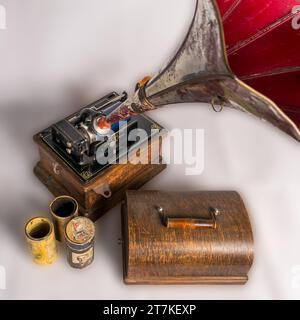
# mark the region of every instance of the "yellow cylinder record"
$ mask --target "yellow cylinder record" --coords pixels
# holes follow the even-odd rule
[[[26,224],[25,228],[25,232],[30,251],[33,257],[34,262],[40,265],[48,265],[53,263],[57,258],[57,250],[54,229],[52,222],[49,219],[41,217],[37,217],[32,219]]]

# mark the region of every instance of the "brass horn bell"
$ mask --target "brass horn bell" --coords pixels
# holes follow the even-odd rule
[[[300,142],[300,132],[295,124],[275,103],[240,80],[234,75],[229,66],[226,52],[222,22],[217,5],[214,0],[197,0],[195,13],[187,35],[179,50],[162,71],[151,80],[147,78],[139,84],[136,93],[108,116],[107,121],[111,123],[125,119],[129,116],[145,112],[170,104],[193,102],[211,103],[217,112],[224,107],[230,107],[247,112],[271,123],[296,139]]]

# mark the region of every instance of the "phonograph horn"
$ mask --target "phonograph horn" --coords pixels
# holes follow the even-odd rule
[[[170,104],[193,102],[203,102],[212,104],[216,111],[216,104],[222,107],[230,107],[247,112],[271,123],[296,139],[300,142],[300,131],[292,120],[272,101],[237,78],[231,70],[228,63],[221,17],[215,1],[209,0],[197,0],[195,15],[185,40],[176,54],[159,74],[150,80],[147,78],[139,84],[136,93],[128,99],[117,109],[107,116],[107,122],[112,123],[125,119],[132,115],[138,114]]]
[[[225,34],[226,48],[230,66],[234,73],[238,78],[269,98],[273,101],[293,120],[299,129],[300,125],[300,96],[299,92],[300,74],[300,1],[296,0],[217,0],[223,22],[223,26]],[[244,62],[249,60],[249,64]]]

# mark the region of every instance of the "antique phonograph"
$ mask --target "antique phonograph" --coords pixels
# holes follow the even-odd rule
[[[251,28],[242,28],[238,35],[231,32],[236,18],[235,12],[247,12],[253,1],[240,3],[233,1],[224,3],[219,1],[223,17],[223,21],[216,1],[200,0],[196,2],[195,13],[186,37],[179,49],[166,66],[154,77],[146,77],[139,82],[133,95],[111,93],[74,114],[51,126],[34,137],[39,146],[42,159],[34,170],[37,175],[55,195],[70,194],[75,186],[82,199],[79,203],[83,211],[94,212],[102,202],[108,202],[116,191],[121,189],[125,179],[120,178],[111,183],[109,177],[115,176],[110,171],[119,166],[100,165],[96,155],[100,147],[109,149],[117,144],[116,138],[122,133],[118,125],[118,121],[126,121],[129,131],[135,128],[143,128],[151,135],[151,128],[164,129],[142,113],[170,104],[197,102],[205,102],[211,104],[216,112],[228,107],[249,113],[271,123],[296,139],[300,141],[300,130],[289,116],[293,107],[292,115],[297,116],[298,95],[293,86],[289,103],[281,99],[277,90],[273,90],[270,96],[280,103],[280,107],[267,97],[248,85],[251,84],[267,93],[273,88],[268,84],[275,79],[274,85],[278,86],[281,80],[271,71],[275,64],[271,63],[269,67],[264,69],[266,73],[256,73],[262,63],[261,59],[257,59],[251,63],[242,63],[252,57],[255,44],[262,46],[259,42],[264,37],[271,37],[272,32],[267,32],[242,46],[238,41],[244,37],[246,32],[251,39]],[[281,70],[286,72],[286,76],[294,78],[298,75],[299,57],[293,53],[289,59],[285,56],[290,53],[285,53],[280,61]],[[291,6],[275,7],[280,11],[272,13],[268,21],[256,18],[262,26],[273,22],[273,30],[281,34],[293,16],[289,14],[280,24],[273,21],[284,8],[287,13]],[[137,183],[130,183],[131,188],[139,186],[163,169],[164,164],[157,166],[146,166],[148,170],[153,171],[148,178],[138,179],[136,174]],[[132,148],[144,146],[151,148],[149,141],[141,141],[136,145],[130,145],[123,154],[116,150],[118,160]],[[259,48],[262,59],[265,62],[273,46],[266,44],[266,49]],[[290,29],[291,36],[279,41],[283,48],[290,37],[297,37],[299,33]],[[247,76],[246,68],[251,69],[252,64],[255,76]],[[91,195],[87,189],[90,184],[96,184]],[[232,71],[231,65],[247,84]],[[98,177],[101,177],[101,183],[96,183]],[[291,1],[284,1],[285,5],[291,4]],[[135,170],[126,170],[128,175]],[[223,23],[225,27],[226,44],[225,41]],[[69,179],[62,178],[66,173]],[[126,183],[132,182],[133,176]],[[72,175],[72,182],[65,181],[70,179]],[[112,134],[106,135],[110,129]],[[249,14],[254,14],[254,8]],[[269,43],[275,43],[271,38]],[[107,174],[106,180],[102,178]],[[270,2],[265,1],[264,5]]]
[[[163,128],[143,113],[171,104],[204,102],[211,105],[215,111],[222,111],[226,106],[246,112],[272,124],[300,142],[299,93],[298,89],[300,62],[298,52],[300,48],[299,33],[294,27],[298,11],[294,9],[294,1],[261,1],[261,11],[257,14],[255,1],[196,0],[195,14],[187,34],[179,49],[164,68],[154,77],[146,77],[138,83],[134,95],[111,93],[40,132],[34,138],[40,153],[40,160],[35,169],[35,174],[55,196],[68,195],[76,198],[80,214],[95,221],[116,204],[127,198],[122,207],[123,228],[124,278],[128,283],[245,283],[253,260],[253,242],[251,226],[241,198],[234,192],[175,194],[160,192],[136,192],[139,188],[165,168],[160,152],[161,142],[155,146],[149,138],[130,144],[125,151],[118,147],[119,138],[135,129],[144,129],[152,137],[153,128],[158,136]],[[147,154],[148,164],[124,164],[118,161],[134,150]],[[97,154],[100,149],[109,151],[114,148],[117,163],[100,164]],[[173,252],[168,259],[160,254],[160,247]],[[123,131],[119,121],[125,121],[128,131]],[[156,202],[163,203],[162,211],[155,209]],[[160,214],[169,210],[170,216],[161,218]],[[151,246],[158,238],[162,246]],[[158,163],[152,164],[153,156]],[[209,246],[201,246],[208,241]]]

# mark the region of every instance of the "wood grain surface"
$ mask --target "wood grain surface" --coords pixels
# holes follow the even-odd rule
[[[158,164],[131,164],[133,163],[111,165],[108,169],[100,173],[93,179],[87,183],[82,182],[79,176],[50,148],[45,144],[39,135],[35,135],[34,140],[38,146],[40,156],[40,160],[34,168],[34,173],[49,190],[55,196],[68,195],[74,197],[77,201],[79,205],[79,211],[81,215],[84,215],[95,221],[121,201],[124,200],[126,189],[138,189],[166,168],[166,165],[162,163],[162,158],[156,161]],[[147,143],[141,149],[141,159],[148,157],[149,163],[153,155],[158,155],[157,151],[152,152],[158,146]],[[104,192],[110,191],[107,195]]]
[[[247,275],[253,262],[253,238],[249,218],[241,197],[235,192],[209,192],[173,193],[154,191],[127,191],[126,202],[122,205],[123,238],[124,281],[128,284],[194,284],[200,283],[227,284],[241,284],[247,281]],[[216,227],[193,228],[193,223],[175,227],[169,227],[164,223],[165,219],[182,219],[186,221],[210,220],[212,209],[216,214]],[[159,211],[163,207],[163,214]]]

